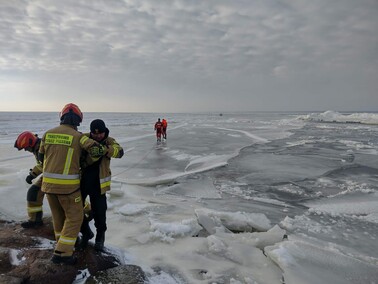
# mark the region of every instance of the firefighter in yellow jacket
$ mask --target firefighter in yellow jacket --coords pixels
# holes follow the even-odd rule
[[[98,157],[106,154],[106,148],[76,130],[82,121],[83,115],[78,106],[71,103],[64,106],[60,114],[60,126],[49,130],[45,133],[42,139],[39,151],[39,158],[43,163],[43,174],[42,191],[46,193],[52,215],[55,237],[57,242],[52,259],[53,263],[76,264],[76,259],[73,255],[74,246],[83,220],[83,205],[81,200],[80,183],[80,157],[83,150],[88,151],[91,156]]]
[[[85,152],[83,156],[85,159],[82,164],[81,190],[83,202],[89,194],[89,197],[96,229],[95,250],[102,251],[104,247],[105,235],[105,231],[107,230],[106,221],[106,215],[107,205],[106,192],[110,190],[111,180],[111,173],[110,166],[111,158],[121,158],[124,153],[123,148],[119,145],[115,139],[109,136],[109,130],[105,125],[104,120],[96,119],[90,123],[90,132],[85,135],[90,138],[91,138],[105,146],[107,150],[107,154],[98,158],[85,157]],[[93,234],[89,227],[88,221],[85,218],[81,229],[82,237],[80,246],[83,248],[87,247],[88,240],[92,238]]]
[[[26,177],[26,181],[28,184],[32,184],[29,188],[27,194],[27,209],[29,220],[21,223],[22,228],[35,228],[43,225],[42,217],[43,215],[43,204],[44,194],[41,190],[42,180],[42,176],[37,179],[33,185],[32,181],[39,176],[42,172],[42,163],[38,159],[38,152],[41,140],[37,135],[29,131],[23,131],[17,138],[14,145],[19,151],[23,149],[34,154],[37,163],[30,171],[28,176]]]

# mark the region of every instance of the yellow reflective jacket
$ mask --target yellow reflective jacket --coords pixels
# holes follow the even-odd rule
[[[33,153],[35,157],[36,161],[36,165],[31,169],[31,173],[30,174],[35,177],[38,177],[43,171],[43,167],[42,163],[39,159],[38,154],[41,141],[39,138],[33,150]],[[34,183],[35,186],[41,187],[42,185],[42,176],[40,176]]]
[[[121,158],[124,153],[123,149],[117,141],[113,138],[109,136],[102,141],[101,140],[101,144],[105,145],[107,149],[107,154],[101,158],[101,161],[99,167],[99,175],[100,180],[101,194],[105,194],[106,192],[110,190],[111,182],[111,173],[110,164],[111,158]],[[84,154],[86,156],[85,161],[82,165],[83,169],[87,166],[92,164],[100,159],[100,158],[93,158],[88,155]],[[85,133],[86,137],[90,137],[90,133]]]
[[[38,140],[34,148],[33,153],[35,157],[36,161],[36,165],[33,167],[32,171],[32,175],[36,177],[40,175],[41,174],[43,170],[42,166],[42,162],[40,160],[39,162],[38,153],[41,141],[38,137]]]
[[[80,158],[83,149],[87,151],[93,146],[98,145],[98,143],[79,132],[72,126],[64,124],[49,130],[43,136],[39,150],[39,153],[44,154],[43,165],[43,174],[42,191],[47,193],[60,194],[69,194],[76,191],[80,188]]]

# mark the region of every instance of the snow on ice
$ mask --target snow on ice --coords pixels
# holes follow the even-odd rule
[[[125,262],[141,266],[146,273],[150,283],[268,283],[304,284],[309,283],[378,283],[378,169],[378,115],[374,113],[340,113],[329,111],[322,113],[240,113],[206,114],[174,114],[86,113],[79,131],[88,132],[91,120],[101,118],[106,122],[112,137],[122,144],[126,153],[123,159],[112,159],[113,188],[107,196],[108,200],[106,247],[121,255]],[[18,134],[26,129],[41,135],[48,129],[57,125],[57,113],[4,113],[0,114],[0,198],[0,218],[20,221],[26,218],[26,194],[28,186],[24,180],[35,161],[30,153],[16,150],[13,145]],[[152,129],[157,117],[165,117],[169,123],[167,140],[158,146]],[[14,250],[12,260],[15,265],[21,261]],[[44,215],[50,215],[49,206],[44,201]]]

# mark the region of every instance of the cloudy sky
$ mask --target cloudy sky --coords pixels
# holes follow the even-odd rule
[[[59,111],[67,102],[74,102],[84,111],[159,112],[313,110],[331,110],[378,111],[378,0],[143,0],[0,0],[0,111]]]

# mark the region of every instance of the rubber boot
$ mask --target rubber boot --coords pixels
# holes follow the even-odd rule
[[[36,215],[36,219],[35,221],[29,220],[21,223],[21,226],[26,229],[33,228],[37,228],[43,225],[42,216],[42,212],[37,212]]]
[[[88,243],[88,241],[94,237],[94,234],[90,228],[89,223],[84,220],[81,228],[82,238],[81,236],[79,247],[80,249],[84,249],[87,247]]]
[[[94,248],[97,251],[104,251],[105,232],[106,231],[98,231],[96,235],[95,243]]]

